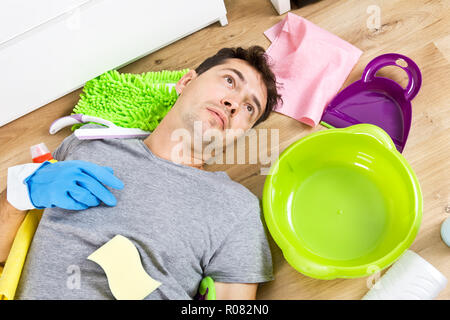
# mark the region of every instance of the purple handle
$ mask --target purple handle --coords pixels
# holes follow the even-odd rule
[[[422,81],[422,78],[420,70],[415,62],[409,58],[403,55],[394,53],[387,53],[379,56],[370,61],[363,72],[362,79],[365,82],[370,82],[375,76],[378,70],[386,66],[394,65],[403,69],[407,74],[409,78],[409,82],[404,90],[405,94],[405,98],[410,101],[415,97],[420,89]],[[406,67],[401,66],[396,63],[398,59],[402,59],[407,63]]]

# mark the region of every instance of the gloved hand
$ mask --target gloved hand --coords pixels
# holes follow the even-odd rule
[[[98,206],[101,201],[109,206],[115,206],[117,201],[114,196],[104,185],[117,189],[122,189],[124,185],[121,180],[114,176],[112,168],[104,167],[89,162],[78,160],[72,160],[53,163],[47,162],[40,167],[32,174],[23,181],[28,187],[29,196],[32,203],[36,208],[40,209],[52,207],[58,207],[70,210],[82,210],[94,206]]]

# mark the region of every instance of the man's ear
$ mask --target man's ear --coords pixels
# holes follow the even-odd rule
[[[196,79],[198,75],[197,74],[195,70],[191,70],[185,74],[176,84],[175,87],[178,94],[182,94],[181,93],[184,89],[192,80]]]

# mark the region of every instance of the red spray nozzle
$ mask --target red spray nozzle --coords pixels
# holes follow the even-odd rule
[[[49,150],[45,144],[46,143],[41,143],[30,147],[31,156],[34,163],[41,163],[47,161],[53,160],[53,158]]]

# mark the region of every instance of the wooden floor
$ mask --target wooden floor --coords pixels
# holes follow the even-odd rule
[[[450,280],[450,249],[441,241],[439,232],[442,221],[450,215],[450,176],[449,172],[450,154],[450,1],[386,0],[324,0],[293,11],[363,50],[363,54],[345,83],[344,87],[359,79],[366,64],[377,55],[390,52],[400,53],[409,56],[420,66],[423,76],[423,85],[418,95],[413,101],[413,119],[408,141],[403,154],[417,175],[422,189],[424,201],[423,221],[418,235],[411,248],[437,268]],[[270,43],[262,33],[285,17],[278,15],[268,0],[225,0],[229,24],[223,28],[217,23],[124,67],[119,71],[137,73],[167,69],[195,68],[199,63],[222,47],[258,45],[268,48]],[[0,128],[0,190],[6,186],[6,170],[9,166],[29,162],[29,147],[44,141],[52,151],[71,132],[67,128],[54,136],[48,135],[48,128],[55,119],[69,114],[79,98],[81,88],[19,119]],[[275,280],[260,286],[258,299],[360,299],[367,291],[372,278],[348,279],[326,281],[309,278],[297,272],[285,261],[279,248],[271,241],[274,264]],[[274,113],[259,128],[278,128],[280,133],[280,152],[295,141],[317,130],[325,130],[320,125],[313,129],[281,114]],[[211,165],[208,170],[227,170],[232,179],[243,184],[260,198],[266,176],[259,174],[260,165]],[[381,10],[381,27],[377,30],[371,30],[366,26],[370,15],[367,10],[370,5],[377,5]],[[389,77],[405,85],[407,81],[406,75],[402,70],[387,66],[378,74]],[[450,299],[450,284],[439,295],[438,299]],[[1,108],[9,107],[1,104]]]

